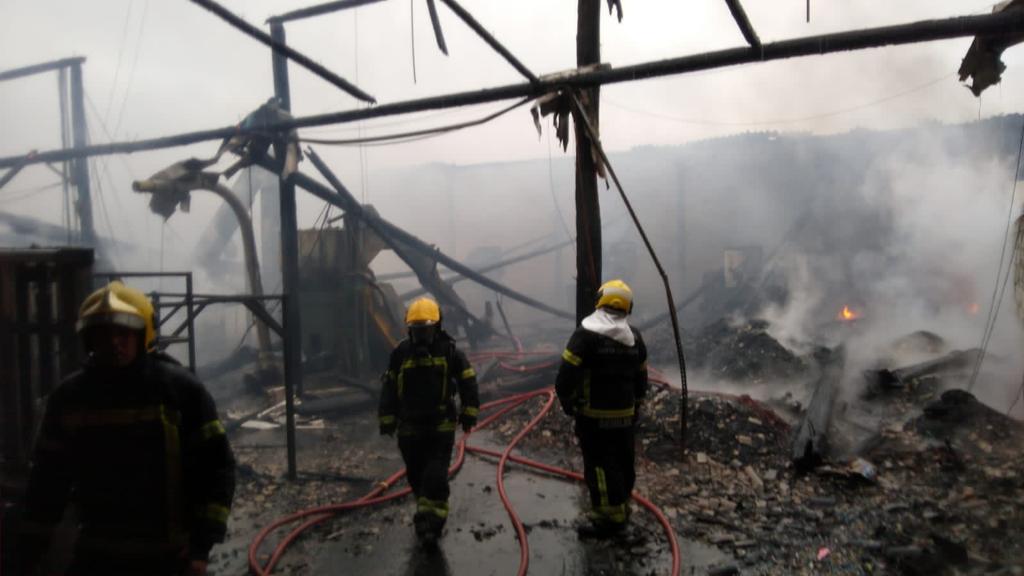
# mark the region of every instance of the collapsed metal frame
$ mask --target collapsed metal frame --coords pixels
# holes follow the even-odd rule
[[[247,127],[231,126],[130,142],[118,142],[0,158],[0,169],[107,154],[124,153],[173,147],[242,135],[276,134],[275,151],[278,159],[285,159],[285,133],[301,128],[484,103],[515,98],[536,97],[558,90],[574,90],[610,84],[693,72],[757,62],[980,35],[1007,35],[1024,31],[1024,9],[979,16],[965,16],[805,37],[762,44],[738,0],[725,0],[748,46],[648,62],[617,68],[600,67],[537,78],[453,0],[442,0],[497,52],[527,78],[528,82],[398,102],[368,108],[308,116]],[[301,394],[300,331],[297,301],[298,260],[295,203],[295,183],[289,178],[281,178],[281,244],[283,287],[286,407],[289,414],[293,411],[293,382],[297,384]],[[267,20],[271,31],[268,37],[210,0],[192,0],[246,33],[271,46],[275,93],[283,109],[291,110],[287,60],[292,60],[357,97],[362,97],[335,81],[340,78],[286,46],[283,22],[372,3],[374,0],[344,0],[307,8]],[[289,439],[295,434],[291,420],[288,426]],[[295,469],[289,460],[289,476],[294,479]],[[338,199],[332,194],[325,199],[334,204]]]
[[[61,103],[63,107],[65,70],[70,70],[70,85],[72,136],[73,149],[81,149],[87,146],[87,135],[82,74],[82,66],[86,59],[82,57],[71,57],[0,72],[0,82],[18,79],[53,71],[60,72]],[[71,171],[78,198],[78,211],[81,228],[81,242],[87,246],[97,248],[92,211],[89,170],[85,156],[78,156],[61,161],[74,160]],[[4,187],[26,166],[33,164],[34,151],[26,156],[24,161],[9,167],[8,171],[0,177],[0,188]],[[62,135],[64,126],[62,118]]]
[[[93,278],[101,278],[109,282],[126,278],[180,278],[184,280],[185,286],[185,292],[181,302],[164,302],[163,298],[170,295],[155,291],[149,293],[155,310],[154,327],[156,334],[156,347],[163,348],[171,344],[183,343],[187,344],[189,370],[196,374],[196,357],[194,319],[200,310],[196,310],[194,305],[193,284],[193,272],[93,272]],[[181,325],[170,337],[161,337],[161,328],[181,309],[185,310],[186,316]],[[171,311],[165,315],[160,311],[168,307]],[[186,329],[187,336],[179,337]]]
[[[581,88],[690,73],[745,64],[792,58],[982,35],[1005,35],[1024,32],[1024,9],[986,15],[957,17],[804,37],[762,44],[757,48],[747,46],[647,62],[616,68],[601,68],[544,76],[536,83],[522,83],[402,101],[365,108],[299,117],[285,122],[272,122],[260,126],[242,127],[237,125],[140,140],[115,142],[69,150],[52,150],[22,155],[0,157],[0,168],[9,168],[20,163],[30,164],[61,161],[75,158],[169,148],[241,135],[255,135],[349,122],[419,112],[466,106],[525,97],[537,97],[551,91],[567,88]]]

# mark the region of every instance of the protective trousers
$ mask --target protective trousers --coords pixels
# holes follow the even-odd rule
[[[584,465],[584,478],[589,490],[592,507],[591,518],[594,522],[612,528],[623,528],[628,521],[629,513],[628,502],[635,484],[634,430],[632,426],[602,427],[600,420],[583,417],[578,417],[576,423],[576,434],[580,443]]]
[[[414,520],[418,534],[427,531],[439,534],[444,525],[448,515],[448,500],[449,494],[448,469],[453,449],[455,433],[432,430],[406,435],[399,435],[398,443],[407,471],[407,480],[417,500],[417,511]]]

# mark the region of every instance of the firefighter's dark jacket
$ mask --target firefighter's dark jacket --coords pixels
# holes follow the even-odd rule
[[[454,431],[460,415],[474,424],[479,411],[479,400],[475,372],[465,355],[456,348],[454,340],[442,330],[429,345],[414,345],[407,337],[392,352],[387,370],[382,377],[382,389],[379,407],[380,425],[384,427],[397,425],[399,434],[404,435],[428,431]],[[461,411],[457,414],[454,399],[457,392]]]
[[[606,421],[631,422],[636,412],[636,407],[646,395],[648,385],[647,370],[647,351],[639,331],[631,327],[635,339],[634,346],[627,346],[609,337],[578,327],[570,339],[562,355],[562,361],[556,380],[556,391],[564,411],[568,414]]]
[[[100,550],[153,552],[177,550],[194,559],[207,559],[211,546],[224,540],[227,520],[235,486],[234,459],[211,396],[190,371],[156,356],[144,355],[130,367],[111,371],[90,366],[68,377],[50,397],[35,451],[26,504],[28,525],[38,533],[59,522],[69,498],[77,502],[81,526],[79,548]]]

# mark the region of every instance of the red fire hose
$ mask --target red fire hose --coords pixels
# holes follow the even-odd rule
[[[249,548],[248,558],[251,573],[260,576],[266,576],[270,574],[290,544],[305,530],[329,519],[341,512],[374,505],[402,497],[410,493],[412,489],[406,488],[390,494],[382,495],[406,474],[404,469],[391,475],[373,490],[357,500],[303,510],[277,520],[263,528],[254,539]],[[466,450],[498,457],[497,481],[499,494],[512,522],[515,527],[520,546],[520,559],[519,576],[526,574],[529,560],[529,548],[525,530],[508,497],[504,487],[504,470],[507,462],[511,461],[578,481],[584,479],[580,474],[523,458],[510,455],[516,444],[531,430],[536,426],[552,407],[555,398],[553,389],[549,388],[514,395],[483,404],[481,410],[501,409],[480,421],[474,430],[484,428],[505,414],[517,408],[530,399],[539,396],[547,396],[547,401],[543,408],[513,439],[501,453],[486,449],[467,445],[468,434],[462,435],[457,445],[456,459],[449,469],[449,475],[454,474],[463,464]],[[680,554],[674,532],[665,516],[649,501],[634,493],[632,498],[654,514],[663,528],[670,543],[672,555],[672,576],[678,576],[680,569]],[[270,533],[280,527],[303,519],[307,519],[294,528],[277,545],[267,563],[261,566],[257,557],[259,549]],[[549,368],[553,362],[530,366],[502,366],[519,371],[534,371]],[[523,357],[526,353],[494,353],[492,357]],[[492,355],[484,352],[479,357]]]
[[[277,520],[265,527],[257,534],[249,548],[249,566],[252,573],[261,576],[269,575],[287,548],[303,531],[332,517],[339,512],[370,506],[403,497],[412,491],[408,487],[391,494],[379,496],[405,475],[404,468],[390,476],[369,493],[354,501],[311,508],[297,512]],[[259,548],[271,532],[284,525],[289,524],[310,516],[314,516],[296,527],[276,546],[270,559],[265,566],[260,566],[257,556]],[[532,397],[546,393],[546,389],[515,395],[488,403],[481,407],[485,410],[507,404],[504,408],[484,419],[475,427],[478,429],[486,426]],[[464,460],[467,435],[463,435],[457,445],[456,459],[449,469],[449,474],[456,472],[461,466]]]

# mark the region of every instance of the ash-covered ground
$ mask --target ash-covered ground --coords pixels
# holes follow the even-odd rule
[[[933,358],[958,360],[936,372],[893,369],[880,381],[877,370],[865,374],[860,391],[836,399],[821,460],[806,468],[794,465],[794,434],[807,413],[812,391],[828,373],[819,350],[799,356],[778,343],[758,324],[713,328],[703,342],[689,341],[693,368],[706,374],[724,366],[734,378],[729,392],[691,390],[688,396],[685,449],[681,442],[679,389],[653,382],[637,428],[637,490],[665,512],[680,542],[683,574],[1024,574],[1024,470],[1019,454],[1024,426],[953,386],[964,383],[960,358],[937,348],[929,351]],[[284,429],[238,429],[231,433],[239,465],[239,490],[231,520],[230,542],[214,550],[215,574],[244,574],[248,544],[265,524],[296,510],[357,499],[402,466],[393,439],[378,437],[371,390],[333,390],[337,383],[326,377],[313,385],[299,421],[299,480],[285,481]],[[410,525],[413,504],[409,498],[339,515],[306,533],[284,556],[277,574],[365,573],[370,574],[513,574],[520,560],[514,531],[496,494],[494,458],[470,455],[452,482],[452,514],[438,555],[423,552],[416,544]],[[579,541],[573,529],[587,502],[583,486],[511,465],[506,474],[510,497],[527,528],[531,551],[531,573],[588,574],[666,574],[671,561],[667,539],[653,515],[634,505],[633,527],[624,538],[599,543]],[[573,470],[582,469],[572,423],[556,406],[518,446],[516,454]],[[489,399],[553,383],[553,369],[524,374],[506,366],[480,362],[482,396]],[[543,406],[536,398],[471,438],[471,443],[500,450]],[[655,335],[649,340],[654,356],[672,344]],[[746,360],[729,365],[727,350]],[[265,545],[257,555],[264,562],[272,549]],[[745,385],[760,401],[741,393]]]

